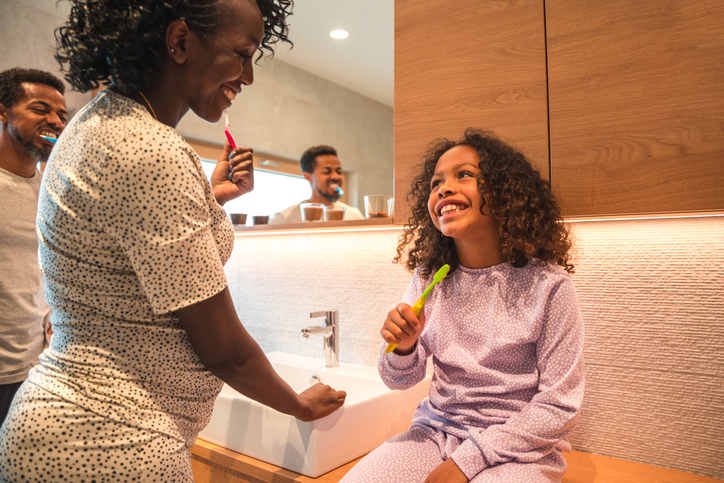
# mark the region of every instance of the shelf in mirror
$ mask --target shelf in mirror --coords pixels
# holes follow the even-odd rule
[[[262,234],[271,234],[276,233],[291,234],[303,232],[347,231],[401,229],[402,225],[395,225],[393,217],[386,217],[380,218],[357,220],[331,221],[326,221],[265,225],[255,225],[251,226],[239,225],[234,225],[235,236]]]

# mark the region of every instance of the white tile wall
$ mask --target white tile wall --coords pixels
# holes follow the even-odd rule
[[[587,393],[579,424],[570,439],[576,449],[724,478],[724,268],[724,217],[571,223],[577,244],[574,249],[575,282],[586,327]],[[338,309],[340,314],[341,361],[375,365],[380,341],[378,330],[387,312],[398,302],[411,276],[400,265],[392,264],[400,228],[382,231],[238,236],[232,258],[226,267],[230,289],[243,323],[266,351],[277,350],[322,358],[322,341],[318,338],[302,339],[299,328],[319,322],[309,318],[310,311]]]

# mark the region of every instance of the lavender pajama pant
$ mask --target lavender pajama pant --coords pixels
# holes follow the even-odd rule
[[[445,460],[463,441],[456,437],[429,427],[413,425],[410,429],[391,438],[369,454],[349,471],[339,483],[423,483],[431,472]],[[472,479],[470,483],[559,483],[568,468],[561,451],[555,450],[549,455],[534,463],[509,462],[487,468]]]

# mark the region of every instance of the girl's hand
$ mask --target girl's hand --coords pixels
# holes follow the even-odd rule
[[[345,401],[346,395],[346,391],[337,391],[327,385],[321,383],[317,383],[298,395],[303,401],[305,408],[302,414],[294,416],[301,421],[312,421],[328,415],[343,405]]]
[[[222,206],[227,202],[253,190],[254,185],[253,166],[253,149],[248,147],[238,147],[232,150],[231,146],[227,140],[223,151],[211,176],[211,183],[216,200]],[[230,173],[233,182],[229,180]]]
[[[430,474],[425,481],[425,483],[466,483],[469,481],[450,457],[434,470]]]
[[[380,332],[383,339],[389,344],[397,344],[396,353],[400,355],[406,355],[412,352],[412,350],[419,336],[424,328],[425,317],[423,309],[417,317],[409,304],[401,303],[389,312],[387,317]]]

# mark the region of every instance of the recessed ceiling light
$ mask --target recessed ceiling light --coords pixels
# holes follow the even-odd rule
[[[338,29],[339,30],[334,30],[329,33],[332,38],[340,40],[345,39],[349,36],[348,32],[344,30]]]

